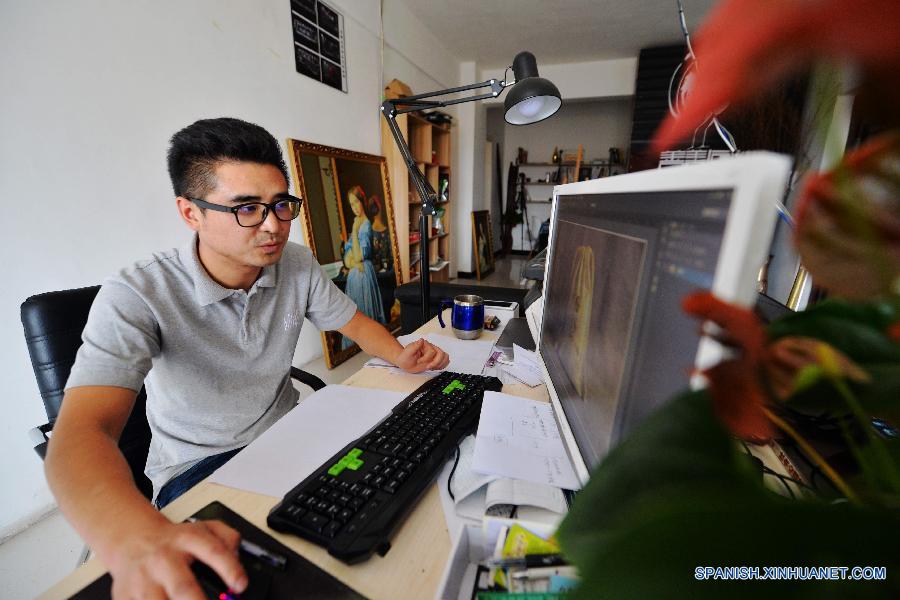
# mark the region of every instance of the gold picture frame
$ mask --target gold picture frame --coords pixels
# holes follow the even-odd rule
[[[300,217],[305,240],[320,264],[335,284],[354,301],[361,312],[381,323],[395,336],[401,328],[399,302],[394,297],[394,289],[401,284],[399,252],[390,187],[384,157],[372,155],[288,138],[287,143],[290,165],[298,194],[303,200]],[[321,332],[326,366],[332,369],[360,351],[359,346],[336,331]]]
[[[477,280],[480,280],[493,272],[495,267],[491,219],[489,210],[472,211],[472,234],[474,263]]]

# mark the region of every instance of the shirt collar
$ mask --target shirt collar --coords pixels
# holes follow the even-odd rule
[[[200,306],[206,306],[222,300],[232,295],[235,290],[222,286],[212,279],[201,262],[198,253],[198,237],[195,232],[188,244],[180,252],[183,261],[193,281],[195,290],[195,299]],[[276,287],[278,276],[278,263],[264,267],[260,276],[253,285],[257,287]]]

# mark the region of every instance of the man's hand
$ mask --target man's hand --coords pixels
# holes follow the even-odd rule
[[[109,565],[113,581],[112,594],[114,598],[183,598],[200,600],[206,597],[189,567],[195,559],[208,564],[233,591],[240,593],[246,589],[248,578],[238,559],[239,536],[238,532],[219,521],[199,521],[195,523],[169,524],[149,535],[131,538],[125,541]]]
[[[397,357],[395,363],[397,366],[410,373],[419,373],[429,370],[437,370],[446,368],[449,363],[449,357],[446,352],[428,342],[424,339],[420,339],[406,346]]]

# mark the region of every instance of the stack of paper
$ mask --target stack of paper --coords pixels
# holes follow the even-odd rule
[[[512,365],[504,364],[500,367],[498,373],[501,380],[504,384],[517,383],[524,383],[532,387],[539,385],[543,382],[541,371],[535,352],[527,350],[519,346],[514,344],[513,348],[514,356],[514,362]]]
[[[567,508],[564,496],[559,488],[545,484],[501,477],[493,474],[481,474],[472,469],[475,449],[475,436],[469,436],[459,445],[460,457],[454,475],[449,484],[454,496],[457,513],[465,517],[481,520],[489,508],[499,505],[530,506],[561,514],[565,513]]]
[[[495,392],[485,392],[476,438],[473,467],[476,472],[524,480],[572,490],[580,489],[580,484],[564,447],[550,404]]]
[[[562,490],[548,485],[476,473],[472,467],[474,452],[474,436],[469,436],[460,445],[460,459],[454,470],[454,460],[449,461],[438,478],[438,488],[444,515],[451,538],[455,540],[464,525],[480,525],[497,518],[488,516],[491,508],[512,505],[516,506],[516,518],[536,524],[546,524],[552,533],[565,514],[567,506]]]

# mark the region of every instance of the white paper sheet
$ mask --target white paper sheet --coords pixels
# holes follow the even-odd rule
[[[464,517],[457,512],[457,507],[448,492],[448,480],[453,464],[453,460],[449,460],[438,477],[437,482],[442,509],[452,544],[455,545],[464,525],[471,525],[480,526],[483,514],[476,518],[470,517]]]
[[[552,413],[551,404],[495,392],[485,392],[476,439],[473,467],[477,472],[521,479],[573,490],[580,489],[580,484],[568,457]]]
[[[314,471],[344,446],[360,436],[390,413],[391,409],[406,397],[406,393],[340,385],[329,385],[308,397],[211,476],[210,481],[248,491],[280,498]]]
[[[494,340],[461,340],[456,338],[435,333],[430,333],[425,337],[428,341],[448,353],[450,360],[447,370],[461,373],[474,374],[478,375],[482,374],[485,364],[490,357],[494,344]]]
[[[484,372],[485,364],[490,357],[494,344],[494,340],[460,340],[454,337],[435,333],[429,333],[424,337],[428,342],[440,348],[449,355],[450,362],[446,369],[455,372],[480,375]],[[397,373],[405,372],[382,359],[375,357],[366,362],[364,366],[384,368]],[[399,342],[405,346],[421,337],[414,334],[397,337]],[[436,374],[440,371],[428,371],[424,374]]]

